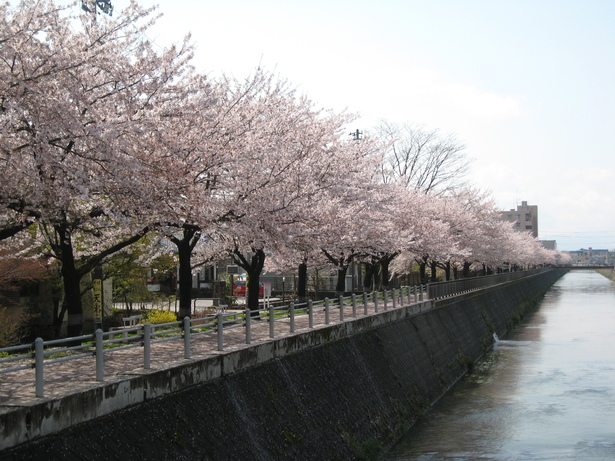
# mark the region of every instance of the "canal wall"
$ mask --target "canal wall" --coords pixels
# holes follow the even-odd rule
[[[79,424],[0,452],[0,460],[56,459],[174,459],[179,460],[374,459],[400,436],[436,401],[491,347],[494,332],[501,336],[535,304],[563,272],[551,271],[476,292],[385,312],[339,324],[323,326],[302,334],[279,338],[200,361],[115,383],[76,397],[69,412],[53,412],[60,403],[50,402],[24,416],[31,435],[37,432],[33,425],[47,414],[46,425],[61,427],[82,412],[95,412],[91,405],[121,406],[115,400],[124,400],[123,409]],[[15,416],[13,430],[25,423]],[[4,435],[12,427],[4,420]]]

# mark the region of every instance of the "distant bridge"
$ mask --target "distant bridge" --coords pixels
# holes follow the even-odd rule
[[[582,265],[584,266],[578,265],[570,265],[568,266],[558,266],[554,267],[557,269],[576,270],[587,270],[608,269],[614,269],[615,267],[614,265]]]

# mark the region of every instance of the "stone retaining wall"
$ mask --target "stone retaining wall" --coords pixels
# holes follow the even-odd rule
[[[194,371],[164,371],[156,379],[160,388],[191,375],[194,380],[170,393],[164,392],[142,395],[150,384],[143,382],[131,387],[138,390],[140,403],[1,452],[0,460],[79,459],[271,460],[374,459],[391,445],[491,347],[494,331],[502,337],[525,310],[532,308],[564,271],[551,271],[452,299],[435,301],[434,309],[416,316],[410,308],[391,311],[341,324],[322,327],[304,334],[282,338],[216,358],[219,363],[216,372],[200,363],[183,365],[201,369],[197,374],[208,375],[205,380],[196,379]]]

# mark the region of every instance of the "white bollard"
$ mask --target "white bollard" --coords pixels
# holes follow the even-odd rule
[[[35,369],[36,391],[36,397],[43,398],[44,396],[44,342],[42,338],[38,337],[34,342],[35,348]]]
[[[328,324],[330,323],[329,318],[329,299],[327,298],[325,298],[325,324],[329,325]]]
[[[150,369],[151,345],[151,323],[145,323],[144,326],[144,369]]]
[[[245,316],[246,334],[246,344],[251,344],[251,311],[248,307],[245,312]]]
[[[96,381],[100,382],[104,381],[104,360],[103,337],[103,332],[101,329],[97,329],[95,333],[95,346],[96,368]]]
[[[274,307],[270,305],[269,312],[269,337],[274,339],[275,335],[275,326]]]
[[[186,316],[183,321],[184,339],[184,355],[185,359],[191,359],[191,349],[190,345],[191,337],[191,327],[190,322],[191,322],[190,318]]]
[[[223,339],[224,323],[224,318],[223,314],[219,313],[216,317],[217,317],[217,333],[218,351],[223,351],[224,349]]]

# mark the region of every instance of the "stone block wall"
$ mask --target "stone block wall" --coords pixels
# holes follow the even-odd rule
[[[311,346],[278,357],[139,404],[0,453],[0,460],[79,459],[270,460],[377,459],[378,454],[387,449],[491,347],[494,332],[503,337],[507,329],[538,301],[563,272],[552,271],[475,293],[436,302],[434,309],[418,315],[389,315],[387,322],[370,319],[356,319],[363,328],[346,327],[342,335],[339,326],[330,326],[314,334],[328,335],[330,342],[304,341]]]

